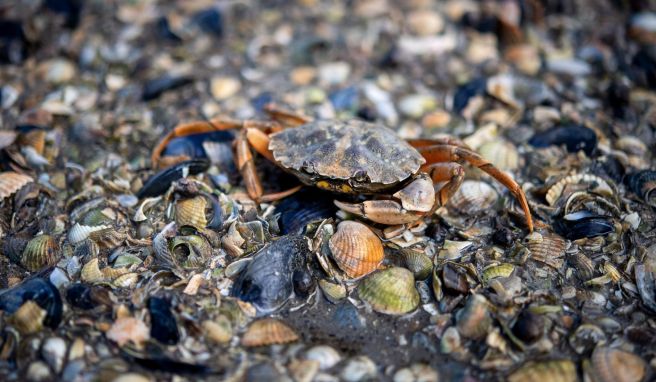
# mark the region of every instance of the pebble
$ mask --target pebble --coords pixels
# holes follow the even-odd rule
[[[320,104],[324,102],[327,98],[327,96],[324,90],[319,87],[310,87],[312,88],[308,88],[305,92],[305,99],[307,103],[312,104]]]
[[[318,73],[320,82],[327,86],[338,85],[344,83],[349,76],[351,72],[351,67],[349,63],[341,61],[336,61],[323,64],[319,67]]]
[[[437,129],[446,127],[450,123],[451,119],[450,113],[442,109],[438,109],[425,115],[422,119],[422,125],[426,128],[437,128]]]
[[[537,74],[541,66],[541,61],[537,47],[527,44],[517,44],[508,47],[505,51],[505,55],[504,58],[515,65],[519,71],[527,75],[531,75],[532,76]]]
[[[306,351],[304,358],[308,360],[313,360],[319,362],[319,369],[323,371],[330,369],[342,360],[340,353],[335,349],[329,346],[325,345],[318,345],[313,347]]]
[[[417,35],[423,36],[432,35],[439,33],[444,29],[444,19],[437,13],[424,10],[417,10],[408,14],[406,21],[411,32]]]
[[[342,379],[348,382],[355,382],[375,378],[377,374],[377,369],[376,365],[369,357],[363,356],[357,356],[348,360],[346,365],[340,374]]]
[[[393,377],[393,382],[439,382],[439,376],[437,372],[428,365],[424,364],[417,363],[405,368],[401,369],[396,372]]]
[[[18,99],[19,93],[15,88],[9,85],[4,85],[0,90],[0,95],[1,105],[3,109],[7,109],[11,107],[16,101]]]
[[[67,349],[66,341],[64,339],[57,337],[52,337],[45,340],[41,350],[42,356],[55,372],[59,373],[62,369]]]
[[[591,71],[590,65],[584,61],[573,58],[553,58],[547,60],[546,65],[548,70],[557,74],[568,75],[574,77],[583,77],[589,75]]]
[[[28,368],[26,374],[26,378],[28,381],[35,382],[50,380],[52,376],[50,370],[45,362],[41,361],[36,361],[31,363]]]
[[[317,71],[314,67],[308,66],[301,66],[293,69],[290,73],[290,79],[293,84],[299,86],[304,86],[310,84],[317,76]]]
[[[396,110],[394,103],[390,94],[379,87],[379,86],[372,82],[365,82],[362,88],[364,95],[370,102],[374,104],[377,112],[385,121],[389,125],[396,125],[398,122],[399,116]]]
[[[215,77],[211,79],[210,88],[211,93],[214,98],[219,101],[225,100],[237,94],[241,88],[241,84],[239,80],[235,78],[231,77],[225,77],[221,76],[219,77]]]
[[[402,114],[411,118],[420,118],[426,113],[435,110],[437,103],[433,96],[421,94],[410,94],[412,95],[407,95],[401,98],[398,104],[399,109]]]
[[[76,74],[75,66],[69,60],[58,58],[53,59],[42,62],[37,69],[43,79],[54,84],[59,84],[68,82],[74,78]]]
[[[152,381],[152,378],[150,378],[142,374],[134,373],[125,373],[113,379],[112,382],[148,382]]]

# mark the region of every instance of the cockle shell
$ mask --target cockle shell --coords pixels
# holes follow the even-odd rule
[[[202,196],[198,196],[191,198],[181,199],[176,202],[176,223],[178,227],[189,226],[196,228],[198,230],[204,229],[208,224],[205,211],[207,206],[207,200]]]
[[[244,334],[241,341],[241,345],[248,347],[254,347],[289,343],[298,340],[298,335],[288,326],[279,320],[271,318],[265,318],[253,322]]]
[[[27,175],[26,175],[10,171],[0,173],[0,201],[14,194],[28,183],[33,182],[33,178]]]
[[[642,381],[645,375],[647,366],[643,359],[632,353],[620,349],[605,347],[597,347],[594,351],[591,358],[593,371],[596,381],[603,382],[638,382]]]
[[[414,277],[418,280],[426,279],[430,275],[433,268],[433,263],[430,257],[423,252],[418,251],[410,249],[402,249],[400,251],[404,261],[406,268],[413,272]]]
[[[370,304],[373,309],[378,312],[393,315],[398,315],[410,312],[417,308],[420,301],[420,297],[418,292],[415,287],[415,280],[412,272],[404,268],[397,267],[393,267],[375,272],[363,280],[358,288],[359,297],[364,301]]]
[[[92,282],[90,283],[101,281],[105,279],[104,275],[101,271],[99,267],[99,262],[98,258],[94,258],[89,261],[82,267],[81,274],[81,280],[87,282]]]
[[[469,215],[476,214],[489,209],[494,206],[498,199],[498,195],[492,186],[485,182],[472,180],[465,180],[462,184],[449,200],[448,206],[465,215]]]
[[[536,231],[526,237],[526,246],[530,251],[530,258],[548,265],[556,269],[560,269],[564,262],[563,258],[567,249],[569,248],[568,242],[563,238],[555,233],[548,231],[544,231],[540,233]]]
[[[546,200],[550,206],[554,206],[562,194],[565,188],[569,184],[586,184],[588,185],[587,189],[592,192],[603,195],[613,195],[613,191],[610,185],[603,179],[598,176],[590,174],[574,174],[566,177],[560,180],[550,187],[545,197]]]
[[[77,223],[68,231],[68,241],[72,244],[76,244],[81,242],[89,238],[90,234],[101,230],[112,228],[108,225],[90,226],[84,225]]]
[[[343,271],[350,277],[355,278],[363,276],[372,272],[378,268],[384,257],[384,250],[380,239],[365,225],[361,223],[353,221],[343,221],[338,225],[337,232],[333,235],[329,241],[329,246],[333,257],[339,268]]]
[[[546,381],[573,382],[578,381],[578,378],[575,364],[569,360],[551,360],[553,361],[530,362],[525,364],[513,373],[509,375],[508,380],[510,382],[523,382]]]
[[[49,235],[42,234],[35,237],[27,243],[21,258],[21,264],[28,270],[33,272],[43,268],[44,267],[54,265],[58,259],[58,245],[55,239]]]

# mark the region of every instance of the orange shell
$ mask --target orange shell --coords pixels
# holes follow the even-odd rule
[[[298,335],[289,327],[281,321],[271,318],[265,318],[253,322],[242,337],[241,344],[247,347],[254,347],[289,343],[298,340]]]
[[[346,273],[349,277],[355,278],[363,276],[376,270],[384,259],[384,250],[380,239],[364,224],[354,221],[343,221],[338,226],[337,231],[331,238],[329,242],[329,246],[335,261],[340,269]]]
[[[14,194],[24,186],[29,183],[33,181],[32,177],[22,174],[15,172],[10,171],[0,173],[0,200],[4,199]]]

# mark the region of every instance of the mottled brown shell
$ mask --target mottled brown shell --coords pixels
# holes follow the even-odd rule
[[[425,161],[418,151],[396,135],[394,131],[386,127],[357,120],[347,121],[317,121],[295,128],[291,128],[272,135],[269,147],[275,159],[281,166],[301,179],[304,183],[344,193],[365,192],[379,192],[393,187],[417,172]]]
[[[271,345],[276,344],[283,344],[296,341],[299,337],[293,330],[281,321],[271,318],[265,318],[253,322],[244,334],[241,341],[241,345],[248,347],[254,347]]]
[[[632,353],[619,349],[604,347],[598,347],[593,353],[591,358],[593,371],[597,381],[602,382],[638,382],[643,380],[646,372],[647,366],[644,360]]]

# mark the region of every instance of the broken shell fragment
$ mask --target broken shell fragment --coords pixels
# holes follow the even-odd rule
[[[44,320],[47,314],[46,310],[42,309],[37,303],[31,300],[28,300],[19,307],[11,316],[7,317],[7,322],[14,326],[21,334],[26,335],[37,333],[43,328]]]
[[[353,221],[342,221],[337,228],[337,232],[330,238],[329,245],[333,257],[339,268],[343,271],[350,277],[355,278],[363,276],[372,272],[378,268],[384,257],[384,252],[382,244],[380,240],[368,227],[361,223]]]
[[[241,344],[247,347],[255,347],[272,345],[277,344],[284,344],[296,341],[299,337],[291,328],[279,320],[271,318],[265,318],[253,322],[249,326],[247,330],[242,337]]]
[[[358,287],[358,293],[361,299],[370,304],[373,309],[378,312],[393,315],[399,315],[408,313],[416,309],[420,301],[420,297],[415,285],[415,280],[412,272],[404,268],[394,267],[378,271],[365,278]]]

